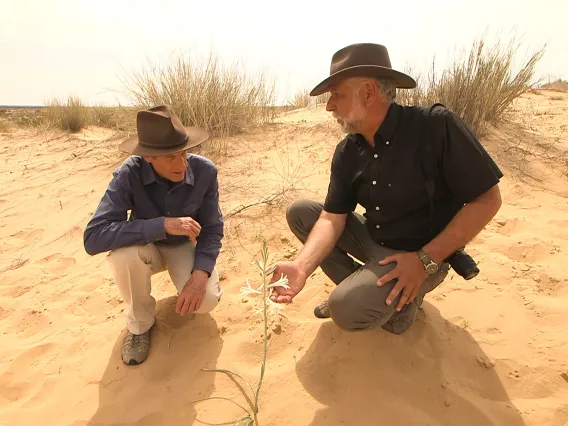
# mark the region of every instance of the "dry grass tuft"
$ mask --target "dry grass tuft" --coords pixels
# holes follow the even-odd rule
[[[426,83],[417,75],[417,88],[410,90],[398,90],[397,97],[399,103],[411,105],[429,105],[436,102],[440,102],[461,116],[476,134],[480,137],[486,133],[488,123],[495,124],[504,119],[513,100],[534,87],[533,79],[536,65],[544,53],[544,47],[538,50],[522,61],[516,72],[515,55],[519,50],[519,46],[513,41],[505,48],[498,43],[488,47],[483,39],[474,42],[472,48],[466,56],[456,60],[440,75],[436,74],[434,61]]]
[[[163,104],[169,105],[184,124],[190,126],[195,125],[207,129],[214,136],[223,137],[239,133],[245,128],[271,122],[277,113],[274,107],[276,90],[274,81],[270,81],[264,73],[254,76],[242,69],[236,64],[225,66],[216,55],[211,54],[207,60],[191,60],[181,55],[173,61],[163,66],[152,65],[138,72],[133,72],[122,79],[126,94],[135,106],[144,109]]]
[[[13,127],[12,127],[11,123],[6,120],[2,119],[0,119],[0,133],[8,133],[13,131]]]
[[[77,132],[90,124],[91,120],[89,110],[80,98],[70,95],[66,101],[59,100],[57,97],[49,101],[48,106],[45,112],[45,118],[47,121],[48,125],[60,128],[62,130],[66,131]]]
[[[310,89],[304,89],[297,92],[291,99],[287,101],[288,107],[292,109],[306,108],[310,106],[314,106],[325,105],[329,98],[329,93],[325,93],[318,96],[313,97],[309,95]]]

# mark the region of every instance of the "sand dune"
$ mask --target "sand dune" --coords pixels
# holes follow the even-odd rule
[[[295,111],[265,129],[227,139],[232,155],[215,159],[219,167],[223,211],[229,213],[265,199],[271,202],[244,209],[227,220],[226,237],[219,264],[226,296],[216,312],[191,319],[174,314],[175,290],[166,273],[155,276],[153,294],[159,299],[157,324],[148,361],[137,367],[126,367],[119,358],[124,331],[123,307],[104,255],[89,257],[82,248],[82,233],[108,182],[112,170],[122,161],[113,132],[95,128],[74,135],[18,133],[0,135],[0,210],[2,214],[0,260],[1,281],[0,292],[0,425],[186,425],[237,420],[242,411],[226,401],[210,401],[192,405],[190,401],[210,396],[223,396],[248,405],[240,389],[227,375],[202,372],[200,368],[229,368],[257,383],[262,352],[262,322],[255,314],[256,301],[242,302],[238,290],[248,278],[258,283],[260,278],[253,261],[259,258],[261,236],[266,237],[274,260],[291,258],[301,246],[288,230],[283,216],[288,201],[296,197],[323,198],[327,188],[330,156],[340,136],[334,123],[321,108]],[[568,93],[543,90],[518,99],[515,118],[493,130],[483,141],[506,172],[502,185],[504,204],[497,216],[468,248],[483,272],[469,282],[454,274],[426,298],[415,327],[399,337],[380,330],[352,335],[312,316],[313,306],[326,298],[333,285],[318,268],[297,300],[285,308],[285,318],[271,318],[272,341],[260,401],[259,423],[263,426],[408,425],[568,425],[568,364],[568,274],[565,269],[568,247],[568,182],[566,172]]]

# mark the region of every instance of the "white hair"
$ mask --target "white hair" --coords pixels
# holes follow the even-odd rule
[[[385,101],[390,104],[395,101],[396,97],[396,86],[393,80],[388,78],[376,78],[375,80],[380,93]]]
[[[395,101],[396,97],[396,88],[395,84],[393,80],[389,78],[380,78],[360,77],[356,77],[352,79],[353,83],[359,83],[360,85],[364,83],[371,82],[376,85],[377,88],[380,95],[383,99],[385,103],[390,104]]]

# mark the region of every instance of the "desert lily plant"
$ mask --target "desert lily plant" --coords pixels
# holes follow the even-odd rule
[[[259,411],[259,396],[265,372],[267,355],[269,343],[268,328],[268,315],[282,315],[283,305],[272,302],[270,297],[275,287],[281,287],[289,289],[287,277],[283,275],[276,282],[269,284],[270,276],[275,271],[275,266],[269,267],[268,262],[269,255],[266,240],[263,238],[263,245],[261,253],[261,261],[255,261],[260,270],[263,282],[259,287],[255,288],[251,286],[249,280],[241,288],[241,296],[245,298],[261,296],[263,300],[262,308],[255,313],[262,314],[264,330],[263,339],[264,348],[259,380],[255,390],[248,380],[236,373],[232,371],[224,369],[201,369],[204,371],[225,373],[240,378],[248,387],[251,391],[253,396],[254,404],[251,411],[231,399],[223,397],[210,397],[194,401],[194,403],[210,400],[224,400],[233,403],[244,411],[246,415],[234,422],[232,426],[249,426],[257,423],[257,415]]]

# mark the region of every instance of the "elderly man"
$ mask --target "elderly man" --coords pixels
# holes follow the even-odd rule
[[[384,46],[364,43],[348,46],[336,52],[332,59],[330,76],[313,89],[311,96],[331,92],[327,107],[347,135],[336,147],[332,161],[329,188],[324,203],[308,200],[295,201],[287,210],[287,219],[291,230],[304,246],[294,261],[276,264],[272,283],[283,274],[288,276],[290,289],[277,288],[272,301],[288,303],[303,289],[307,278],[319,266],[337,286],[326,301],[314,309],[318,318],[331,318],[342,329],[352,331],[380,327],[395,334],[403,333],[411,326],[425,294],[438,286],[447,276],[450,265],[467,280],[478,272],[474,262],[463,249],[497,213],[502,203],[498,183],[503,175],[471,131],[455,113],[438,104],[431,108],[404,106],[395,103],[396,88],[412,88],[417,85],[411,77],[391,68],[388,52]],[[354,212],[357,203],[365,209],[364,217]]]
[[[126,304],[125,316],[128,332],[123,344],[122,359],[126,364],[135,365],[144,361],[148,355],[150,343],[150,332],[155,320],[155,300],[151,295],[151,275],[167,270],[178,292],[176,311],[179,315],[210,312],[219,302],[222,294],[215,265],[220,249],[224,226],[218,199],[217,168],[211,161],[201,156],[188,154],[188,150],[206,141],[209,136],[205,130],[197,127],[184,127],[178,117],[166,106],[159,106],[137,113],[137,135],[122,142],[119,149],[132,155],[115,171],[109,185],[84,233],[84,248],[89,255],[110,251],[108,258],[115,281]]]

